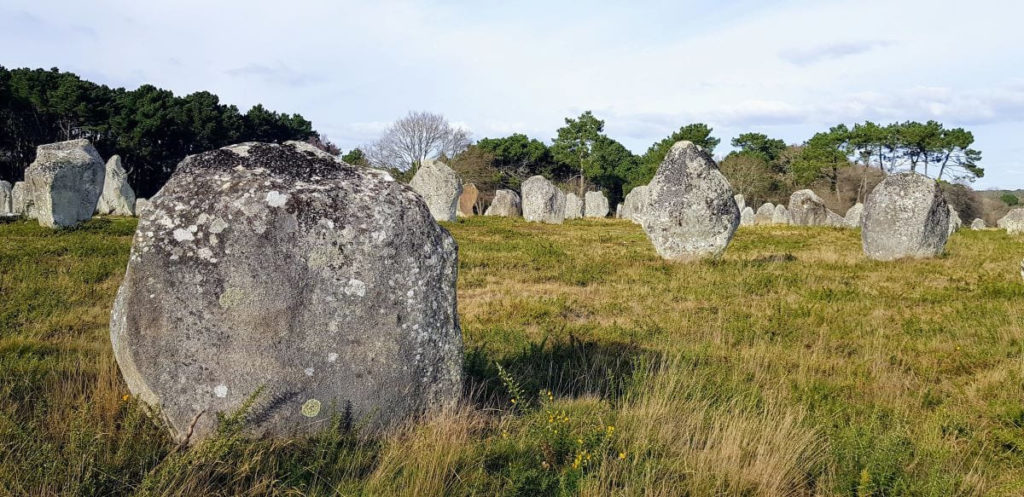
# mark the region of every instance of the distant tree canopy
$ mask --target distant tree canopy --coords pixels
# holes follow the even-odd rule
[[[1016,206],[1020,204],[1020,200],[1016,195],[1009,193],[1005,193],[1000,196],[1000,199],[1008,206]]]
[[[72,73],[51,69],[8,69],[0,67],[0,160],[0,178],[11,181],[22,179],[24,170],[34,159],[36,145],[78,138],[89,138],[104,158],[117,154],[121,156],[128,171],[130,183],[140,197],[148,197],[162,187],[184,156],[244,141],[265,141],[306,140],[318,136],[303,116],[273,112],[258,104],[243,114],[235,106],[221,104],[216,95],[203,91],[179,97],[168,91],[146,84],[134,90],[111,88],[84,80]]]

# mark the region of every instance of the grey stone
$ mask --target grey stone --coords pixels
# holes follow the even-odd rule
[[[462,192],[459,198],[459,202],[457,216],[470,217],[476,215],[474,210],[479,196],[479,191],[474,183],[468,183],[463,185]]]
[[[422,196],[435,220],[450,222],[455,220],[460,196],[462,192],[462,181],[452,169],[442,162],[433,160],[425,160],[420,166],[410,183],[411,188]]]
[[[860,228],[863,214],[864,205],[859,202],[847,210],[844,220],[847,227],[854,228]]]
[[[324,430],[334,415],[344,413],[371,429],[393,425],[427,409],[452,405],[460,397],[463,349],[456,304],[457,248],[453,237],[436,223],[424,202],[411,188],[369,168],[356,167],[289,145],[249,143],[187,157],[141,215],[126,272],[111,314],[111,339],[115,357],[130,390],[146,403],[159,406],[175,438],[183,440],[194,422],[193,442],[215,433],[218,412],[235,412],[249,398],[256,400],[246,418],[246,432],[259,436],[289,437]]]
[[[781,225],[786,225],[790,224],[790,219],[788,211],[784,205],[779,204],[774,207],[772,220],[772,224]]]
[[[949,218],[949,225],[948,234],[951,235],[962,227],[962,221],[957,211],[953,208],[952,204],[946,204],[948,205],[950,217]]]
[[[738,194],[734,195],[734,200],[735,200],[737,204],[737,208],[742,212],[746,206],[745,201],[745,197],[741,194]]]
[[[13,201],[12,186],[9,182],[0,180],[0,215],[4,215],[4,216],[13,214]]]
[[[679,141],[670,149],[649,186],[650,202],[642,220],[642,226],[659,254],[666,259],[684,261],[716,256],[724,251],[739,225],[740,215],[731,186],[707,151],[689,141]]]
[[[565,194],[565,210],[564,219],[579,219],[584,216],[585,208],[584,201],[578,197],[575,193],[570,192]]]
[[[755,224],[760,225],[769,225],[773,224],[775,208],[772,203],[768,202],[761,205],[757,210],[755,214]]]
[[[750,206],[746,206],[741,212],[740,223],[741,226],[748,226],[756,224],[756,214]]]
[[[793,225],[812,226],[823,226],[828,224],[828,211],[822,199],[816,194],[812,190],[804,189],[795,192],[791,195],[788,208]]]
[[[623,203],[622,217],[630,220],[637,224],[642,223],[642,219],[644,214],[648,208],[650,201],[649,189],[648,185],[642,185],[633,188],[626,196]]]
[[[824,225],[834,227],[839,227],[843,228],[848,227],[844,217],[830,210],[826,209],[826,221]]]
[[[930,178],[913,173],[903,173],[887,176],[866,198],[862,223],[862,243],[865,254],[871,259],[882,260],[891,260],[908,257],[915,258],[932,257],[942,252],[948,236],[949,211],[938,184]]]
[[[135,207],[136,197],[127,180],[127,174],[124,169],[119,155],[114,155],[107,162],[105,166],[105,178],[102,193],[96,208],[96,213],[105,215],[110,214],[122,216],[135,216]]]
[[[601,191],[592,191],[586,193],[584,197],[584,217],[591,218],[604,218],[608,216],[609,212],[609,202],[606,196]]]
[[[47,227],[63,227],[72,226],[92,217],[104,186],[104,163],[96,150],[88,140],[80,139],[37,146],[37,158],[25,171],[26,204],[30,204],[30,217],[37,219],[40,225]]]
[[[135,215],[138,217],[142,217],[151,205],[148,199],[142,198],[137,198],[135,204]]]
[[[28,197],[25,185],[23,181],[21,182],[15,182],[12,188],[12,213],[16,215],[23,216],[27,218],[33,218],[30,214],[32,204]]]
[[[504,189],[500,189],[495,192],[495,196],[485,212],[484,216],[518,217],[521,216],[521,201],[519,196],[515,191]]]
[[[566,216],[566,194],[552,184],[542,176],[536,175],[525,180],[522,184],[522,208],[524,219],[531,222],[540,222],[556,224],[561,224]]]
[[[997,227],[1007,230],[1007,233],[1012,234],[1024,233],[1024,208],[1016,208],[1011,210],[1003,217],[997,221]]]
[[[617,204],[615,214],[615,218],[620,218],[622,217],[622,213],[623,203],[621,203],[621,202]]]
[[[984,220],[980,218],[977,218],[972,221],[971,225],[971,229],[974,230],[982,230],[987,228],[987,226]]]

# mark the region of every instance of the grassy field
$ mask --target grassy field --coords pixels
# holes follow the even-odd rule
[[[467,388],[463,406],[372,439],[339,421],[325,434],[308,440],[253,441],[242,438],[230,413],[217,438],[187,450],[176,447],[126,390],[112,357],[108,336],[108,313],[127,260],[135,220],[99,218],[75,230],[53,232],[23,221],[0,225],[0,495],[489,495],[1024,496],[1024,288],[1017,269],[1024,252],[1024,239],[996,231],[961,231],[952,237],[944,257],[926,261],[872,262],[862,257],[858,232],[828,228],[742,227],[722,259],[683,266],[660,261],[639,227],[624,221],[578,221],[555,227],[502,219],[476,218],[449,226],[460,245],[459,305],[466,345]]]

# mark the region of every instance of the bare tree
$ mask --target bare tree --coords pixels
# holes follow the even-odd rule
[[[380,139],[366,148],[366,155],[371,165],[380,168],[404,171],[411,169],[414,171],[424,160],[442,157],[450,158],[465,150],[471,143],[469,131],[451,125],[443,115],[426,112],[410,112],[407,116],[393,123]]]

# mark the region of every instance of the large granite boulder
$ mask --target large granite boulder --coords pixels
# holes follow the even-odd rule
[[[656,250],[663,258],[673,260],[691,260],[720,255],[725,249],[740,223],[740,212],[737,207],[731,186],[707,151],[688,141],[679,141],[672,146],[649,185],[650,204],[643,217],[642,225]]]
[[[952,204],[947,204],[949,209],[949,225],[948,234],[950,235],[959,230],[962,226],[962,221],[957,211],[953,208]]]
[[[458,175],[452,169],[442,162],[433,160],[425,160],[420,166],[413,178],[409,184],[424,200],[435,220],[451,222],[455,220],[460,196],[462,192],[462,182]]]
[[[579,219],[583,217],[585,212],[585,207],[584,200],[582,199],[574,193],[570,192],[570,193],[565,194],[565,210],[564,219]]]
[[[737,205],[737,208],[742,212],[746,206],[745,199],[744,195],[740,194],[736,194],[735,196],[734,194],[734,199]]]
[[[566,216],[566,194],[542,176],[538,175],[529,178],[521,184],[522,198],[522,209],[524,219],[531,222],[542,222],[556,224],[561,224]]]
[[[458,216],[469,217],[475,215],[476,204],[479,196],[479,191],[474,183],[468,183],[463,185],[462,192],[459,198],[458,205]]]
[[[604,218],[608,216],[609,212],[609,202],[606,196],[601,191],[592,191],[586,193],[584,197],[584,217],[591,218]]]
[[[13,214],[13,199],[12,186],[9,182],[0,180],[0,215],[6,216]]]
[[[25,182],[21,181],[22,182],[15,182],[12,188],[12,192],[11,196],[12,200],[12,214],[23,216],[30,219],[33,217],[30,213],[32,204],[28,197]]]
[[[756,214],[751,206],[747,206],[741,211],[740,222],[740,226],[750,226],[756,224]]]
[[[790,224],[790,217],[788,211],[784,205],[779,204],[774,207],[772,220],[772,224],[781,225],[786,225]]]
[[[495,192],[493,200],[486,210],[484,216],[518,217],[521,216],[521,201],[519,196],[515,191],[504,189],[500,189]]]
[[[828,224],[828,210],[825,205],[823,200],[811,190],[805,189],[794,192],[791,196],[788,208],[791,218],[792,224],[806,226],[822,226]]]
[[[1016,208],[1011,210],[1003,217],[997,221],[997,227],[1004,229],[1010,234],[1024,233],[1024,208]]]
[[[775,207],[772,203],[768,202],[761,205],[757,210],[755,214],[755,224],[760,225],[772,225],[775,211]]]
[[[72,226],[92,217],[103,189],[105,173],[104,163],[97,151],[88,140],[80,139],[37,146],[37,158],[25,171],[25,186],[26,204],[31,206],[29,216],[37,219],[40,225],[48,227],[63,227]]]
[[[865,254],[871,259],[882,260],[891,260],[908,257],[917,258],[930,257],[941,254],[948,236],[949,210],[938,185],[934,180],[914,173],[903,173],[887,176],[868,196],[865,203],[862,224],[862,243]]]
[[[642,185],[633,188],[625,197],[622,210],[621,217],[632,221],[638,224],[642,222],[642,217],[648,208],[650,201],[649,190],[648,185]]]
[[[135,204],[135,214],[137,217],[141,217],[145,215],[146,211],[150,208],[151,205],[148,199],[142,198],[137,198]]]
[[[127,174],[122,165],[122,161],[119,155],[114,155],[107,162],[105,168],[105,178],[102,193],[96,208],[96,213],[105,215],[110,214],[122,216],[135,216],[135,207],[136,197],[127,180]]]
[[[286,437],[324,430],[337,414],[372,428],[394,425],[423,410],[451,405],[460,397],[463,349],[456,305],[457,247],[451,235],[437,224],[421,196],[381,171],[357,167],[289,145],[246,143],[187,157],[141,216],[124,278],[111,315],[111,339],[115,357],[130,391],[148,404],[158,405],[175,438],[195,441],[215,433],[218,412],[234,412],[250,399],[255,400],[244,421],[252,434]]]
[[[844,222],[847,227],[854,228],[860,228],[863,214],[864,205],[858,201],[856,204],[848,209],[844,218]]]
[[[982,230],[987,228],[987,226],[984,220],[980,218],[977,218],[972,221],[971,225],[971,229],[974,230]]]

